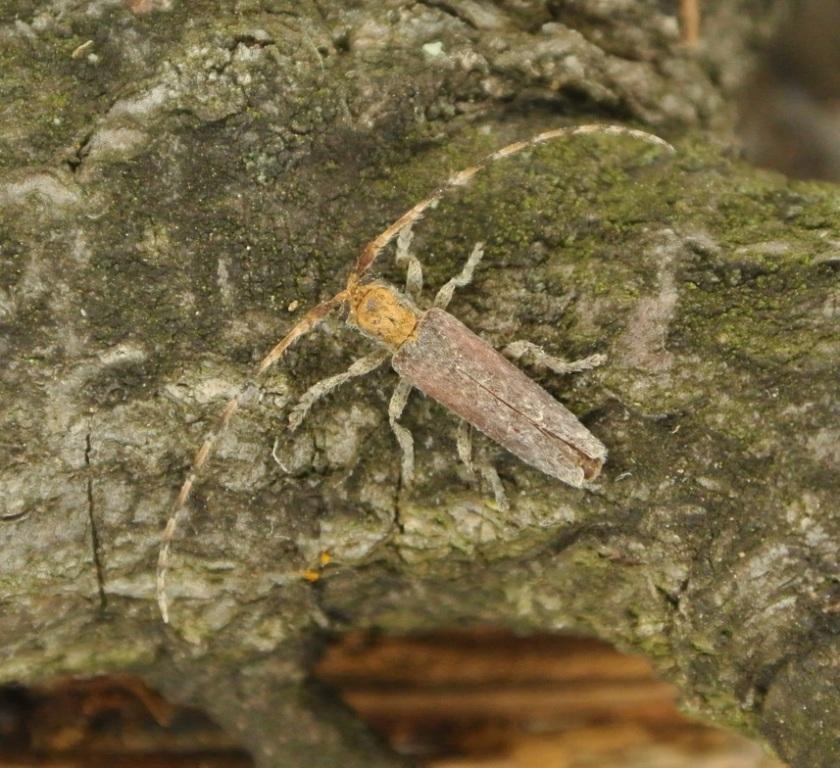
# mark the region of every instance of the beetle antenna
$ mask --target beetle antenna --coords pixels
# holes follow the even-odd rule
[[[298,339],[312,330],[336,308],[348,299],[347,291],[343,291],[313,308],[299,321],[292,328],[259,363],[254,374],[227,403],[219,415],[216,425],[207,435],[193,458],[190,470],[171,508],[167,522],[162,534],[158,558],[156,581],[156,597],[163,622],[169,623],[168,601],[166,594],[166,582],[171,546],[177,527],[178,520],[190,497],[195,483],[207,463],[218,440],[228,427],[234,415],[242,404],[246,392]]]
[[[487,167],[495,161],[557,138],[591,134],[599,134],[613,136],[628,136],[667,149],[671,152],[675,151],[672,145],[654,134],[620,125],[589,124],[585,125],[564,127],[540,133],[530,139],[513,143],[490,154],[475,165],[455,173],[429,196],[416,204],[405,212],[379,235],[368,243],[358,258],[355,269],[348,280],[349,289],[373,264],[378,255],[401,230],[419,220],[428,208],[436,203],[449,191],[455,188],[466,186],[476,174]]]

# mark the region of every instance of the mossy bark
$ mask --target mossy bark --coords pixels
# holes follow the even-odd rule
[[[57,675],[133,670],[171,695],[202,705],[245,742],[264,766],[399,764],[305,681],[324,634],[362,626],[397,632],[473,623],[590,633],[648,655],[683,690],[686,709],[761,738],[797,767],[836,766],[840,728],[839,427],[836,371],[840,362],[840,193],[835,186],[791,182],[740,163],[726,146],[728,77],[711,76],[747,48],[757,30],[729,23],[747,4],[724,3],[709,20],[705,54],[682,49],[675,20],[651,2],[605,15],[604,5],[425,3],[91,3],[75,7],[8,1],[0,7],[0,350],[1,680],[25,682]],[[451,311],[497,346],[525,337],[569,358],[604,351],[607,365],[572,379],[533,374],[610,448],[598,486],[581,492],[551,480],[484,441],[477,448],[497,466],[513,508],[503,514],[454,461],[454,418],[418,396],[403,419],[417,439],[417,481],[404,488],[385,407],[396,376],[385,369],[345,387],[315,409],[298,434],[287,433],[284,416],[303,389],[371,348],[336,319],[299,344],[233,423],[196,494],[173,551],[171,629],[161,625],[152,594],[161,525],[193,451],[226,397],[246,380],[253,364],[309,305],[338,291],[359,248],[408,206],[491,150],[560,123],[625,121],[663,133],[677,146],[673,156],[628,138],[591,137],[556,143],[495,164],[470,187],[448,197],[414,229],[430,291],[456,271],[477,240],[488,253],[473,284],[456,296]],[[333,558],[314,583],[300,577],[324,550]],[[387,255],[379,274],[401,280]]]

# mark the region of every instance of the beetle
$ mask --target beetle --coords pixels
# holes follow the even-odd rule
[[[413,438],[399,420],[412,388],[419,389],[530,465],[578,489],[599,476],[608,450],[573,414],[513,364],[445,310],[456,288],[467,285],[483,255],[483,245],[476,244],[461,272],[440,289],[431,308],[421,312],[416,303],[422,284],[422,267],[410,251],[412,226],[448,191],[466,185],[476,174],[493,162],[558,138],[589,134],[629,136],[674,152],[672,146],[653,134],[617,125],[594,124],[557,128],[501,148],[475,165],[454,174],[430,195],[413,206],[364,247],[342,290],[308,311],[258,364],[252,381],[263,376],[296,341],[314,329],[337,308],[347,307],[347,323],[378,343],[380,349],[354,363],[347,371],[320,381],[307,390],[289,415],[290,429],[297,429],[314,403],[349,379],[369,373],[388,359],[400,378],[389,405],[389,420],[402,452],[402,475],[408,482],[413,472]],[[169,621],[166,581],[170,550],[178,519],[219,438],[243,402],[244,386],[223,407],[214,430],[206,436],[172,505],[162,536],[157,565],[156,597],[164,624]],[[364,279],[381,252],[397,237],[397,261],[408,266],[405,293],[384,282]],[[460,431],[457,453],[471,467],[468,433]],[[576,364],[566,364],[563,371],[583,370],[603,361],[598,355]],[[516,356],[527,350],[548,359],[536,346],[521,342],[508,348]],[[488,477],[498,496],[504,495],[497,475]]]

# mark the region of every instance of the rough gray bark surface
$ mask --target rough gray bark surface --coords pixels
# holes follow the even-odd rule
[[[839,434],[837,372],[840,355],[840,194],[835,186],[789,182],[738,162],[727,147],[728,92],[739,80],[766,9],[754,3],[724,3],[705,22],[705,50],[682,49],[674,9],[660,3],[424,2],[5,2],[0,5],[0,544],[0,680],[21,681],[131,669],[174,697],[203,706],[266,766],[397,765],[353,720],[306,682],[323,634],[366,626],[396,632],[475,623],[590,633],[649,656],[683,690],[686,709],[760,738],[796,767],[836,766],[840,728]],[[476,240],[488,243],[475,283],[456,297],[450,310],[496,346],[526,337],[570,358],[605,351],[607,365],[569,380],[536,374],[609,447],[609,460],[594,492],[570,489],[487,444],[513,506],[503,515],[454,461],[454,419],[418,396],[403,419],[417,437],[418,482],[403,488],[385,408],[395,375],[384,370],[345,388],[317,407],[294,437],[285,430],[285,413],[305,387],[370,349],[336,320],[302,342],[241,412],[195,496],[171,568],[172,627],[161,625],[153,598],[155,557],[167,506],[216,410],[303,308],[337,291],[361,245],[447,175],[508,142],[567,121],[624,120],[664,133],[679,149],[673,159],[631,140],[584,138],[497,163],[469,189],[448,198],[415,229],[415,244],[433,288],[457,270]],[[334,559],[314,584],[300,577],[325,549]]]

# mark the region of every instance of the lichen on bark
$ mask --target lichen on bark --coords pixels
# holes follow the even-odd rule
[[[840,193],[831,185],[794,183],[739,162],[726,147],[727,98],[709,74],[715,46],[705,58],[681,49],[673,16],[652,3],[605,18],[602,3],[580,3],[578,15],[543,4],[334,3],[112,4],[92,2],[68,9],[49,3],[18,3],[1,10],[0,220],[1,503],[0,679],[24,682],[55,675],[132,669],[174,696],[201,704],[243,740],[263,765],[388,765],[397,762],[306,684],[306,674],[322,634],[362,626],[397,632],[481,622],[528,630],[582,630],[648,655],[682,689],[687,709],[761,738],[796,766],[834,766],[840,722],[840,653],[837,643],[840,428],[836,393]],[[477,240],[488,252],[473,285],[456,296],[451,311],[496,346],[526,337],[570,358],[605,351],[608,365],[573,379],[533,374],[607,444],[610,454],[602,483],[582,493],[542,476],[484,441],[478,447],[498,468],[513,506],[503,514],[454,462],[454,419],[417,396],[404,417],[417,439],[418,482],[403,488],[385,407],[396,377],[385,369],[346,387],[316,408],[298,434],[287,434],[284,416],[303,389],[369,349],[336,319],[303,341],[262,385],[222,442],[175,544],[172,629],[162,627],[153,602],[153,582],[160,527],[193,451],[224,399],[247,379],[252,365],[309,305],[337,291],[361,245],[453,172],[503,145],[561,123],[621,120],[663,132],[678,148],[673,157],[627,138],[590,137],[552,144],[495,164],[470,187],[444,199],[414,230],[430,290],[456,272]],[[314,585],[299,577],[325,549],[334,558]],[[716,41],[730,54],[750,36],[735,28]],[[402,277],[386,257],[379,273],[398,283]]]

